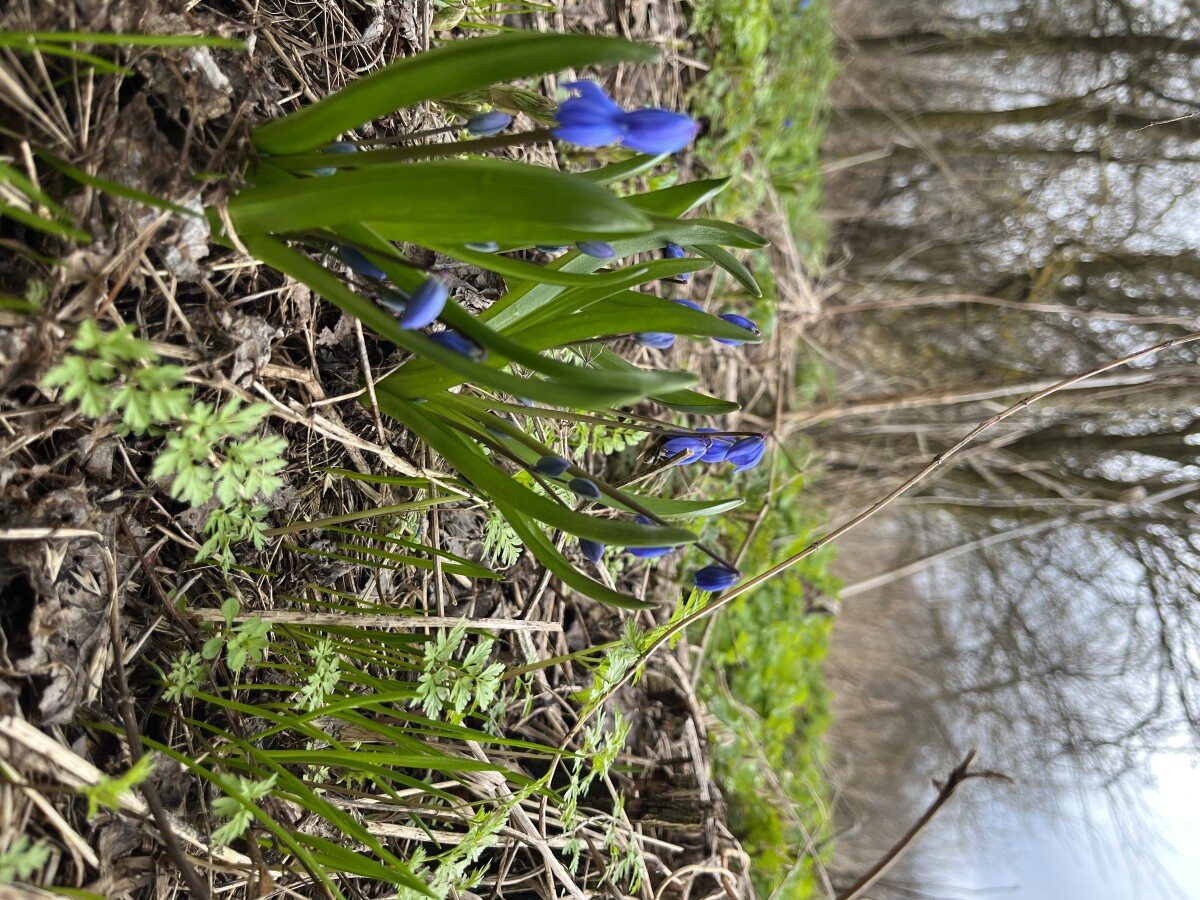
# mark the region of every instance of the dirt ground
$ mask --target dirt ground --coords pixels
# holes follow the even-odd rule
[[[357,401],[361,382],[390,369],[400,357],[302,286],[209,241],[205,227],[87,188],[71,193],[66,203],[95,240],[70,252],[58,268],[0,249],[0,290],[20,297],[32,279],[45,287],[37,318],[0,308],[0,814],[0,833],[47,836],[56,852],[41,874],[47,884],[77,887],[108,897],[189,896],[165,854],[160,831],[144,805],[90,819],[72,786],[129,768],[131,748],[122,733],[132,715],[143,733],[171,740],[171,714],[163,715],[158,669],[203,638],[198,620],[167,598],[186,595],[188,608],[215,607],[231,588],[219,570],[194,563],[204,513],[178,504],[150,475],[156,440],[120,438],[107,420],[85,420],[39,385],[82,317],[136,325],[166,361],[183,363],[198,395],[272,404],[271,428],[291,444],[285,487],[273,497],[272,524],[330,516],[408,499],[406,490],[320,474],[338,468],[373,474],[436,472],[439,462],[394,423],[378,420]],[[414,0],[368,5],[280,0],[175,4],[153,0],[18,0],[0,16],[0,29],[221,35],[251,41],[252,53],[201,49],[113,51],[130,74],[81,77],[62,104],[36,95],[39,62],[6,52],[0,64],[20,74],[5,107],[0,150],[16,159],[39,145],[80,168],[186,205],[216,204],[236,178],[252,125],[317,99],[394,58],[429,48],[431,9]],[[657,884],[693,865],[720,868],[722,876],[686,875],[660,896],[751,895],[742,874],[747,862],[725,826],[721,795],[707,777],[706,714],[686,673],[692,671],[686,640],[618,700],[634,723],[627,753],[637,776],[622,776],[630,821],[668,847],[655,859]],[[387,603],[481,617],[519,616],[563,625],[505,653],[518,660],[530,649],[544,659],[619,637],[619,618],[563,590],[526,555],[499,582],[435,581],[427,570],[390,571],[321,560],[274,545],[239,558],[251,568],[228,576],[246,608],[258,611],[295,609],[313,583]],[[523,27],[613,33],[654,42],[664,53],[661,64],[604,73],[616,98],[672,108],[703,69],[688,38],[687,7],[676,3],[580,3],[523,18]],[[762,422],[776,409],[773,385],[790,368],[789,325],[806,314],[800,301],[783,307],[776,339],[739,362],[702,348],[673,361],[704,374],[709,391],[742,398]],[[431,535],[447,550],[478,557],[486,512],[468,506],[430,516]],[[153,779],[167,812],[187,835],[209,832],[194,802],[200,787],[165,767]],[[478,309],[499,296],[502,285],[486,272],[458,268],[455,294]],[[443,112],[431,105],[379,122],[358,137],[441,126]],[[570,668],[549,669],[545,692],[569,690]],[[4,224],[0,244],[15,248],[31,237]],[[559,163],[546,145],[526,151],[543,162]],[[545,741],[545,724],[512,734]],[[48,257],[62,248],[34,243]],[[700,279],[693,296],[714,288]],[[319,532],[296,537],[319,545]]]

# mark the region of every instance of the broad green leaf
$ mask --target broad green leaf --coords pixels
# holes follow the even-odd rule
[[[639,600],[611,589],[580,571],[570,564],[535,524],[520,513],[498,502],[497,506],[526,546],[543,565],[566,585],[584,595],[610,606],[635,610],[656,608],[657,604]]]
[[[625,291],[602,300],[575,314],[554,318],[512,333],[511,338],[533,348],[540,349],[587,340],[598,336],[644,332],[667,332],[681,335],[726,338],[757,344],[761,338],[736,325],[677,303],[649,295]]]
[[[696,219],[681,221],[655,215],[653,230],[634,236],[610,239],[609,242],[620,257],[663,250],[669,241],[687,247],[727,244],[751,249],[763,246],[767,243],[764,238],[739,226],[712,220]],[[565,288],[559,285],[526,281],[510,285],[509,292],[481,314],[480,318],[502,331],[508,331],[541,311],[541,316],[562,314],[563,308],[573,311],[587,304],[567,303],[562,307],[555,301],[568,291],[583,291],[591,288]],[[607,264],[606,260],[599,260],[573,250],[549,265],[573,273],[593,272]]]
[[[576,286],[617,291],[649,282],[702,270],[709,267],[707,263],[674,259],[653,261],[593,274],[578,274],[505,256],[503,254],[474,251],[469,248],[426,243],[427,248],[510,278],[559,285]],[[684,262],[684,268],[677,267]]]
[[[610,184],[636,177],[670,158],[670,154],[648,155],[639,154],[626,161],[607,165],[595,169],[574,173],[578,177],[603,185]]]
[[[696,181],[648,192],[632,195],[627,198],[628,202],[647,213],[674,218],[681,216],[719,195],[732,182],[730,178]]]
[[[687,248],[711,260],[727,272],[755,297],[762,297],[762,291],[750,270],[734,255],[718,245],[694,245]]]
[[[369,222],[387,240],[460,244],[498,239],[513,243],[549,243],[647,231],[651,221],[643,214],[605,189],[551,169],[501,160],[440,160],[347,171],[331,176],[249,188],[238,193],[227,206],[238,235],[295,232],[353,222]]]
[[[653,395],[650,399],[668,408],[685,413],[708,416],[720,415],[736,411],[741,408],[737,403],[712,397],[690,390],[682,390]],[[633,365],[609,349],[598,345],[592,345],[585,349],[593,365],[599,368],[608,370],[634,368]]]
[[[433,50],[399,60],[353,83],[316,103],[256,129],[253,138],[256,148],[274,154],[296,153],[318,148],[346,131],[413,104],[489,87],[498,83],[564,69],[606,63],[650,61],[656,54],[652,48],[603,37],[526,32],[485,39],[453,42]]]
[[[244,235],[243,242],[249,251],[263,261],[313,289],[378,334],[406,350],[428,358],[461,376],[458,381],[470,381],[504,392],[553,405],[583,408],[634,401],[649,392],[678,389],[696,378],[688,373],[652,373],[639,370],[624,373],[613,383],[588,370],[549,360],[496,334],[451,301],[444,310],[442,320],[483,345],[524,364],[534,363],[544,370],[563,377],[553,381],[518,377],[484,364],[474,362],[416,332],[403,329],[388,311],[355,293],[328,270],[274,238],[264,235]],[[399,400],[411,399],[417,390],[423,396],[436,393],[440,388],[426,381],[411,383],[394,374],[377,384],[377,391],[396,395]]]
[[[687,519],[717,515],[739,507],[745,503],[744,498],[731,498],[723,500],[686,500],[638,494],[634,495],[638,503],[655,515],[665,519]],[[624,508],[605,496],[598,502],[614,508]]]

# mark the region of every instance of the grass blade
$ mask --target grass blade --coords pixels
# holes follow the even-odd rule
[[[656,55],[653,49],[616,39],[588,36],[520,32],[493,38],[456,42],[398,61],[355,82],[319,102],[258,128],[253,137],[256,148],[274,154],[296,153],[320,147],[346,131],[413,104],[489,87],[495,84],[563,69],[605,63],[650,61]]]

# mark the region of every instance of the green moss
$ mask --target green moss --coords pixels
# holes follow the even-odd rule
[[[715,731],[714,771],[730,804],[730,824],[753,859],[752,877],[760,896],[767,896],[787,878],[781,898],[818,897],[816,871],[832,850],[823,736],[829,725],[829,703],[822,671],[832,618],[807,611],[811,597],[835,596],[839,585],[829,572],[833,551],[825,548],[732,604],[719,617],[709,643],[709,674],[702,687],[707,705],[721,724]],[[823,526],[823,515],[803,497],[804,477],[789,471],[781,484],[779,466],[767,516],[743,559],[745,572],[756,573],[799,551],[818,536]],[[742,492],[747,497],[768,495],[766,466]]]

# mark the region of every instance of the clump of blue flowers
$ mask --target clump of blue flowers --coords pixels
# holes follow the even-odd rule
[[[594,81],[569,82],[564,86],[580,95],[564,102],[554,115],[558,125],[552,132],[557,138],[585,148],[597,148],[616,144],[646,154],[674,153],[688,145],[698,132],[698,124],[686,115],[656,108],[647,108],[625,112]]]
[[[712,463],[728,462],[734,465],[734,472],[740,472],[752,468],[760,462],[765,452],[765,434],[752,434],[741,437],[721,433],[709,428],[703,428],[692,434],[671,435],[661,444],[661,457],[680,465],[701,461]]]

